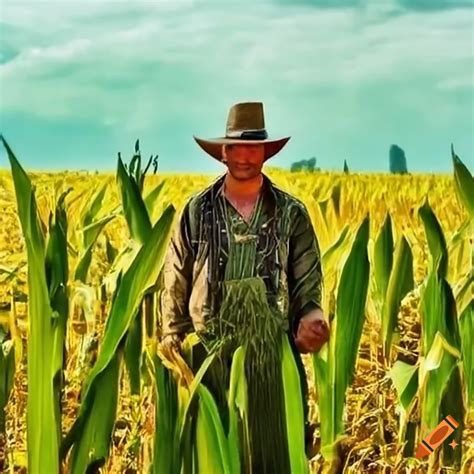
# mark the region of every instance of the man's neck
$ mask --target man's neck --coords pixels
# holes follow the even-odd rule
[[[226,194],[231,196],[237,199],[251,199],[257,196],[260,192],[263,182],[263,176],[261,172],[257,177],[246,180],[238,180],[233,177],[230,173],[227,173],[224,182],[225,190]]]

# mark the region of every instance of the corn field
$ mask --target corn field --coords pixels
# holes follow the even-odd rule
[[[159,316],[160,274],[171,231],[187,198],[211,183],[215,176],[166,174],[143,167],[138,143],[128,166],[119,156],[116,173],[64,172],[52,173],[26,172],[6,142],[10,168],[0,172],[0,471],[50,474],[58,472],[239,474],[240,468],[234,421],[245,419],[245,381],[242,376],[243,346],[234,355],[229,392],[230,431],[224,432],[211,395],[200,381],[207,362],[195,376],[190,372],[185,355],[164,353],[159,344]],[[276,185],[300,198],[307,205],[321,249],[324,280],[324,311],[331,323],[330,342],[317,354],[303,356],[310,389],[309,416],[316,425],[317,454],[307,463],[295,424],[302,423],[302,411],[295,396],[294,362],[283,341],[283,371],[290,459],[293,474],[328,472],[371,473],[474,472],[474,353],[472,349],[474,329],[473,275],[474,181],[466,166],[452,149],[453,172],[449,175],[402,175],[323,172],[290,172],[269,168],[263,170]],[[425,459],[416,459],[414,453],[421,440],[448,414],[461,424],[448,441],[455,439],[459,445],[453,449],[447,442]],[[188,431],[190,406],[199,400],[197,438],[193,441]],[[185,351],[195,343],[192,334],[185,340]]]

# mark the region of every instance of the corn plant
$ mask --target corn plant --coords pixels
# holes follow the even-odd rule
[[[460,378],[459,363],[461,346],[459,328],[454,297],[452,290],[446,279],[448,254],[445,239],[438,220],[426,201],[419,213],[424,225],[431,257],[429,272],[423,289],[420,310],[422,317],[422,353],[426,358],[426,362],[421,366],[420,381],[420,392],[422,423],[421,436],[425,436],[429,431],[436,427],[442,418],[450,414],[459,421],[460,427],[453,435],[460,444],[464,414],[464,408]],[[452,451],[444,450],[445,457],[451,464],[455,459],[459,466],[461,454],[461,448],[453,455]]]
[[[360,226],[355,237],[351,250],[344,264],[338,285],[334,319],[332,320],[330,337],[328,347],[313,356],[314,371],[320,408],[322,453],[326,460],[331,461],[337,459],[339,443],[344,433],[343,414],[346,390],[354,378],[355,364],[365,316],[365,309],[369,280],[369,264],[367,247],[369,235],[369,220],[367,216]]]
[[[126,336],[138,311],[144,296],[154,284],[160,272],[174,214],[174,208],[169,206],[154,226],[147,220],[137,220],[136,214],[131,216],[135,225],[137,223],[138,232],[149,232],[127,269],[118,275],[109,316],[106,324],[104,336],[96,362],[84,384],[81,396],[81,406],[78,417],[61,447],[63,457],[72,446],[71,472],[84,472],[84,468],[88,469],[104,464],[109,449],[110,439],[115,419],[118,396],[118,378],[120,374],[120,358],[127,349]],[[107,417],[99,417],[93,415],[103,403],[110,403]],[[119,159],[119,174],[121,169],[121,163]]]
[[[68,293],[67,220],[64,204],[64,200],[69,191],[62,193],[58,200],[54,215],[50,212],[49,217],[48,234],[43,230],[47,227],[38,216],[34,187],[6,141],[1,137],[9,158],[16,193],[18,212],[27,250],[28,264],[29,311],[28,324],[28,391],[27,414],[28,458],[28,469],[30,473],[59,472],[59,445],[61,437],[61,391],[63,383],[64,345],[68,314]]]
[[[414,288],[413,268],[413,258],[409,244],[404,235],[400,237],[394,251],[391,219],[388,213],[375,243],[374,248],[374,285],[376,289],[376,299],[379,304],[382,325],[381,340],[383,347],[383,354],[387,363],[389,359],[393,336],[395,330],[397,326],[397,317],[401,301],[406,294]]]
[[[141,155],[138,139],[135,144],[135,153],[128,167],[123,164],[119,153],[117,176],[122,202],[122,208],[131,238],[140,244],[144,244],[151,232],[151,217],[155,203],[160,195],[164,183],[159,184],[145,197],[143,196],[145,175],[153,160],[155,174],[157,169],[157,155],[154,160],[152,154],[145,169],[141,170]],[[141,389],[141,371],[143,360],[143,351],[145,332],[150,338],[155,336],[154,287],[146,294],[138,313],[131,324],[125,345],[125,359],[129,375],[132,394],[139,394]]]

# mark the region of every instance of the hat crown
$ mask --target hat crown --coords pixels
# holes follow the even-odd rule
[[[263,103],[261,102],[246,102],[242,103],[238,103],[232,106],[229,111],[226,128],[226,137],[235,137],[236,135],[246,131],[251,132],[265,132],[265,125]]]

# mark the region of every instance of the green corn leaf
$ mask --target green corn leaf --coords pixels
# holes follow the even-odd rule
[[[394,242],[393,239],[392,224],[390,214],[387,213],[386,218],[375,242],[374,249],[374,260],[373,265],[375,283],[377,295],[379,300],[383,301],[386,295],[393,263]]]
[[[303,428],[305,424],[303,403],[301,396],[299,373],[290,344],[288,340],[288,336],[284,335],[282,342],[282,373],[286,419],[286,423],[289,454],[291,469],[292,474],[308,474],[308,464],[305,452],[305,434]]]
[[[188,421],[188,414],[193,400],[195,395],[198,391],[203,377],[211,364],[214,360],[216,356],[216,352],[215,352],[208,355],[201,365],[198,371],[195,375],[191,384],[189,388],[189,395],[185,406],[182,412],[180,420],[181,425],[180,428],[179,435],[180,441],[184,439],[186,428]]]
[[[369,218],[366,217],[357,232],[350,252],[345,262],[338,287],[336,305],[336,315],[332,322],[327,359],[323,358],[326,353],[322,351],[313,355],[313,362],[320,403],[322,450],[325,459],[330,459],[336,456],[336,446],[339,435],[344,434],[343,414],[346,390],[354,376],[355,364],[365,316],[365,306],[367,297],[370,268],[367,248],[369,236]]]
[[[107,261],[109,265],[113,264],[118,254],[118,250],[112,245],[108,237],[106,240],[106,251]]]
[[[154,353],[153,358],[155,377],[155,426],[154,455],[152,471],[153,474],[179,474],[181,470],[180,449],[179,440],[177,435],[178,417],[178,390],[177,385],[170,371],[164,367],[159,357]]]
[[[53,347],[53,311],[51,307],[45,265],[46,252],[44,231],[38,215],[33,185],[2,135],[0,137],[7,152],[11,167],[17,202],[18,213],[26,246],[28,265],[29,310],[28,327],[28,375],[27,425],[28,459],[28,472],[32,474],[41,474],[45,472],[59,473],[58,441],[60,434],[56,420],[55,399],[51,358],[51,347]]]
[[[460,337],[455,303],[451,288],[444,278],[440,277],[436,272],[430,272],[422,295],[420,308],[422,319],[422,353],[425,359],[420,368],[421,408],[422,430],[423,436],[437,425],[439,421],[441,400],[445,391],[455,390],[448,382],[460,356]]]
[[[145,198],[145,205],[149,216],[150,215],[151,216],[153,212],[156,203],[164,187],[165,183],[165,181],[163,181],[155,187]]]
[[[68,278],[69,271],[67,249],[67,217],[64,205],[64,200],[68,192],[61,195],[56,206],[54,218],[50,214],[49,227],[49,237],[47,243],[45,262],[46,275],[49,292],[50,302],[54,317],[52,322],[53,336],[52,346],[50,348],[53,383],[54,399],[56,422],[58,433],[58,446],[61,441],[60,435],[61,431],[61,395],[63,384],[65,364],[65,342],[69,309]]]
[[[474,219],[474,179],[468,169],[457,155],[455,154],[453,145],[451,149],[454,168],[454,176],[457,193],[462,203],[463,203],[471,218]]]
[[[98,375],[95,381],[94,387],[86,401],[85,408],[81,405],[84,423],[76,433],[76,438],[72,452],[70,472],[74,474],[82,474],[88,472],[94,472],[106,462],[115,423],[118,401],[121,360],[122,356],[122,349],[119,349],[114,355],[105,370]]]
[[[402,236],[397,245],[393,267],[389,280],[386,295],[383,306],[382,315],[382,332],[384,344],[384,353],[387,361],[389,358],[393,334],[397,324],[397,317],[401,301],[406,294],[413,289],[414,285],[413,270],[413,259],[410,247],[406,238]]]
[[[369,218],[366,216],[358,231],[351,252],[344,266],[339,284],[336,305],[336,343],[342,349],[335,360],[335,382],[338,389],[338,395],[336,399],[336,406],[340,414],[337,419],[341,422],[346,388],[352,382],[362,329],[365,318],[365,308],[369,278],[369,262],[367,252],[367,247],[369,235]]]
[[[467,398],[469,409],[474,409],[474,352],[472,348],[473,346],[474,324],[474,301],[471,299],[470,303],[464,309],[459,318],[461,341],[464,379],[465,381],[465,388],[467,392]]]
[[[239,474],[240,471],[233,472],[231,467],[229,447],[222,423],[217,405],[210,392],[205,386],[201,384],[198,389],[199,397],[199,408],[197,418],[196,431],[197,464],[199,473],[208,473]]]
[[[109,215],[104,217],[85,226],[82,230],[84,234],[84,248],[87,248],[93,245],[96,241],[98,237],[106,225],[114,219],[116,218],[116,215]]]
[[[451,238],[448,247],[450,248],[471,237],[473,232],[472,221],[470,218],[467,218],[456,231]]]
[[[119,158],[118,163],[117,178],[121,192],[124,215],[128,226],[131,237],[143,245],[146,242],[152,232],[150,219],[138,186],[134,179],[128,175],[121,160]]]
[[[408,411],[418,390],[418,367],[415,365],[411,365],[399,360],[396,361],[388,374],[392,381],[396,389],[399,402],[405,411]]]
[[[435,272],[431,272],[428,276],[420,301],[420,309],[423,332],[422,333],[422,351],[425,356],[429,352],[433,343],[437,332],[440,332],[444,339],[446,339],[450,345],[458,349],[460,348],[460,339],[458,321],[456,314],[456,305],[451,288],[444,278],[438,276]]]
[[[102,187],[96,194],[89,207],[85,211],[82,216],[81,221],[82,227],[86,227],[92,223],[100,210],[108,185],[106,182]],[[87,247],[88,245],[85,241],[83,246]]]
[[[92,257],[93,246],[89,246],[81,256],[74,273],[74,280],[78,280],[86,284],[87,282],[87,277],[90,266],[91,265]]]
[[[348,236],[350,228],[347,224],[343,229],[336,241],[324,252],[322,259],[323,267],[325,270],[325,274],[330,271],[336,268],[338,262],[340,261],[342,253],[344,252],[347,246],[349,240]]]
[[[247,420],[248,412],[247,385],[245,375],[245,348],[241,346],[234,352],[230,375],[230,384],[228,397],[229,415],[229,430],[228,439],[229,445],[230,461],[232,468],[232,472],[238,473],[241,471],[240,466],[240,447],[242,446],[243,453],[243,458],[250,462],[250,456],[249,433]],[[240,422],[243,427],[243,439],[240,439],[239,432]]]
[[[76,267],[74,274],[74,279],[87,283],[87,277],[91,262],[93,248],[98,237],[106,225],[116,217],[114,216],[108,216],[98,221],[90,224],[83,229],[84,241],[85,250],[84,250]]]
[[[131,395],[139,395],[141,392],[141,367],[143,348],[143,334],[142,319],[143,315],[141,306],[138,313],[134,318],[126,335],[125,350],[125,361],[130,382]]]
[[[15,370],[15,349],[13,341],[10,339],[6,339],[0,338],[0,436],[6,434],[6,415],[5,410],[13,386]]]
[[[439,269],[440,275],[445,277],[447,272],[448,260],[447,246],[443,231],[436,216],[430,206],[426,198],[424,205],[418,210],[423,223],[431,256],[431,269]]]

